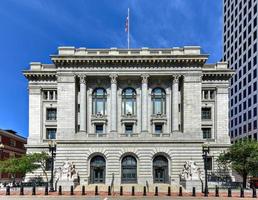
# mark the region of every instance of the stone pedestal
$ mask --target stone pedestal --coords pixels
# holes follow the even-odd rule
[[[74,190],[76,186],[80,184],[79,183],[77,180],[72,181],[74,180],[59,180],[57,183],[57,191],[60,185],[61,187],[62,185],[62,191],[70,191],[72,185],[74,188]]]
[[[202,184],[201,180],[181,180],[180,183],[184,188],[187,192],[192,192],[193,187],[195,187],[196,188],[196,192],[201,192],[202,190]]]

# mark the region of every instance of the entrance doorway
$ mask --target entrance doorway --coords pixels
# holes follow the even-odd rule
[[[90,177],[91,183],[105,183],[105,159],[101,156],[96,156],[91,159],[90,168]]]
[[[168,183],[169,178],[168,177],[168,161],[166,157],[162,156],[156,156],[153,161],[153,173],[154,183]]]

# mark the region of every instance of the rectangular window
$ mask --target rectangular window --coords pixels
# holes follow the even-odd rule
[[[10,146],[15,147],[16,145],[16,141],[12,139],[10,139],[9,144]]]
[[[99,134],[103,133],[103,124],[96,124],[95,127],[96,130],[95,130],[97,134]]]
[[[56,110],[57,112],[56,108],[47,108],[47,110],[46,115],[47,113],[46,119],[48,120],[52,120],[50,121],[55,120],[56,120],[56,114],[57,114]]]
[[[47,128],[46,131],[46,139],[56,139],[56,128]]]
[[[133,124],[126,124],[125,127],[125,132],[126,134],[130,134],[133,133]]]
[[[207,107],[203,107],[205,108],[202,108],[202,119],[206,120],[210,120],[211,118],[211,108]]]
[[[253,123],[253,128],[254,130],[257,129],[257,121],[256,119]]]
[[[211,128],[202,128],[203,138],[204,139],[211,139]]]
[[[163,128],[162,124],[156,124],[155,127],[155,133],[158,134],[162,133],[163,132]]]

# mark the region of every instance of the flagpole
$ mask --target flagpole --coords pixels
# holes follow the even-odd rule
[[[129,7],[128,9],[128,28],[127,35],[128,33],[127,38],[128,36],[127,40],[128,44],[128,50],[130,47],[130,14],[129,16],[130,12]]]

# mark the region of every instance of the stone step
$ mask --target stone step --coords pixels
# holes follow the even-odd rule
[[[153,185],[149,185],[149,187],[146,187],[147,192],[155,192],[155,188],[157,185],[159,193],[160,192],[165,193],[168,191],[168,186],[172,187],[171,188],[171,192],[178,192],[179,190],[180,185],[172,184],[173,185],[165,184],[151,184]],[[113,189],[114,192],[120,192],[120,186],[123,186],[123,192],[126,193],[131,193],[132,191],[132,186],[134,186],[136,194],[138,192],[143,192],[143,188],[147,185],[133,184],[122,184],[120,185],[115,185]],[[108,190],[108,185],[102,184],[92,184],[88,185],[85,185],[85,190],[88,191],[93,192],[95,191],[95,187],[98,186],[98,191],[101,192],[107,192]],[[78,185],[75,189],[75,191],[81,191],[82,189],[82,185]],[[183,190],[184,192],[184,187]]]

